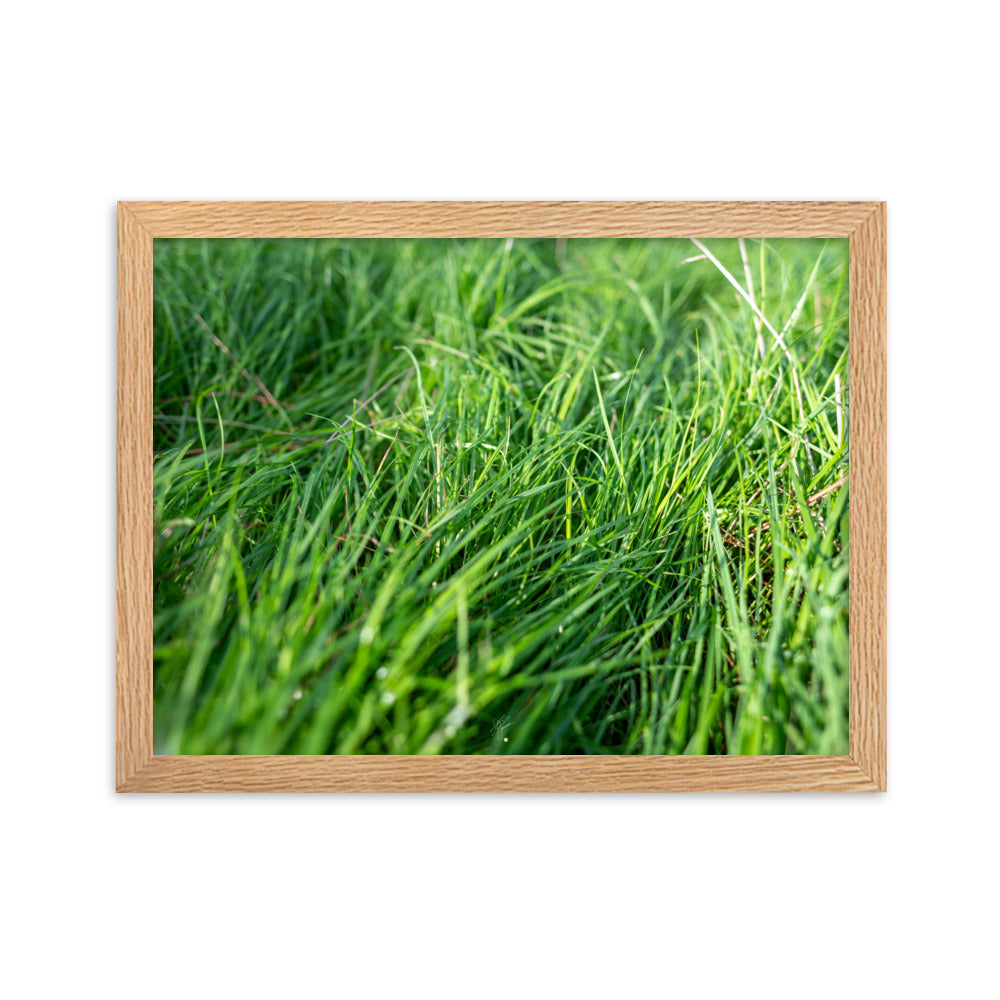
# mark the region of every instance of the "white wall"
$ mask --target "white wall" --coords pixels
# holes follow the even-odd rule
[[[998,272],[996,16],[986,4],[955,2],[943,9],[871,3],[686,5],[654,11],[624,0],[587,11],[526,3],[335,7],[286,4],[21,5],[6,12],[1,70],[4,96],[2,326],[3,710],[4,980],[12,997],[449,996],[775,996],[984,995],[995,976],[997,865],[993,814],[998,658],[996,633]],[[116,198],[863,198],[890,202],[890,793],[880,797],[116,797],[113,790],[113,571],[114,205]]]

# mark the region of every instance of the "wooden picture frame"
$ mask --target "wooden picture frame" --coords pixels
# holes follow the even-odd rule
[[[520,791],[853,791],[886,790],[886,206],[881,202],[680,202],[676,203],[550,202],[134,202],[118,203],[117,496],[117,790],[122,791],[400,791],[469,792]],[[416,237],[652,237],[845,238],[849,240],[850,511],[849,753],[842,756],[171,756],[153,752],[153,502],[153,240],[176,237]]]

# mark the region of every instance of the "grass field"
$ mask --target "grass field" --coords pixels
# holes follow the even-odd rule
[[[157,753],[585,753],[662,754],[847,753],[848,728],[847,241],[539,241],[520,240],[157,240],[155,246],[155,405],[154,722]]]

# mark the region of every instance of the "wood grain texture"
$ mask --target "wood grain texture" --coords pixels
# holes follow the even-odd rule
[[[874,783],[849,756],[824,757],[736,756],[600,756],[156,756],[126,783],[127,791],[227,792],[322,791],[371,792],[550,792],[859,791],[874,790]]]
[[[860,202],[456,202],[130,202],[125,205],[155,237],[253,237],[296,238],[334,236],[343,237],[705,237],[815,237],[820,238],[847,237],[872,213],[872,203]]]
[[[886,345],[887,323],[886,288],[886,208],[884,203],[878,205],[849,238],[850,313],[849,317],[850,529],[849,606],[850,693],[849,754],[882,791],[886,789],[886,664],[887,658],[886,609],[887,591],[886,524],[887,447],[886,442]]]
[[[153,334],[152,288],[153,270],[153,239],[127,208],[119,204],[118,217],[117,461],[116,466],[118,539],[116,585],[117,612],[116,625],[116,711],[117,729],[116,762],[117,784],[120,789],[153,755],[152,701],[153,507],[152,491],[153,451],[152,354]]]
[[[886,788],[886,371],[886,239],[884,202],[689,202],[683,203],[535,202],[477,203],[461,202],[128,202],[119,204],[118,358],[117,787],[120,791],[599,792],[706,791],[872,791]],[[152,258],[154,237],[220,237],[667,237],[850,238],[849,418],[850,424],[850,743],[847,757],[474,756],[405,757],[369,756],[153,756],[152,717]]]

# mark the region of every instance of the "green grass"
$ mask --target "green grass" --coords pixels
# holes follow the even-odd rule
[[[641,241],[423,240],[157,240],[155,246],[155,600],[154,725],[158,753],[585,753],[664,754],[846,753],[848,734],[847,241]]]

